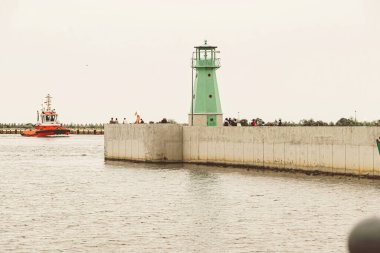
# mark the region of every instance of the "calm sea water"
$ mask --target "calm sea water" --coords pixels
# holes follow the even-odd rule
[[[73,136],[62,138],[29,138],[13,135],[0,135],[0,252],[346,252],[347,235],[354,224],[363,218],[373,215],[380,215],[380,181],[346,178],[253,171],[239,169],[184,165],[162,165],[115,162],[105,162],[103,156],[103,136]]]

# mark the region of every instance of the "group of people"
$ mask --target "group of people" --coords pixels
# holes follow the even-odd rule
[[[132,124],[143,124],[145,123],[143,119],[138,114],[134,114],[136,115],[136,119],[134,123]],[[156,122],[157,124],[161,124],[172,123],[171,121],[166,119],[167,118],[163,118],[163,119],[157,122]],[[110,118],[112,119],[108,122],[111,124],[119,124],[118,118]],[[126,118],[124,118],[122,124],[128,124]],[[152,121],[149,121],[149,124],[154,124],[156,123]]]
[[[225,118],[223,125],[226,126],[239,126],[237,125],[241,123],[235,118],[231,119],[232,118]]]
[[[247,125],[251,126],[255,126],[260,125],[260,126],[264,124],[264,122],[262,122],[259,118],[259,122],[258,123],[257,119],[252,119],[251,122],[249,122],[246,120],[240,120],[242,121],[235,119],[237,118],[230,119],[232,118],[225,118],[223,125],[226,126],[243,126],[241,125],[247,126]],[[280,118],[277,122],[277,120],[275,121],[275,125],[280,126],[282,126],[282,121]]]
[[[223,125],[226,126],[240,126],[242,125],[240,120],[235,119],[237,118],[230,119],[232,118],[225,118]],[[255,119],[251,119],[253,120],[248,124],[251,126],[255,126],[257,125],[257,121]]]
[[[136,119],[134,123],[135,124],[142,124],[146,123],[144,121],[138,113],[137,112],[135,113]],[[113,124],[119,124],[118,118],[111,118],[110,122],[108,123]],[[126,119],[127,118],[124,118],[122,124],[128,124],[128,123]]]
[[[259,120],[259,122],[258,123],[257,119],[252,119],[251,122],[247,122],[247,120],[243,120],[241,121],[235,118],[225,118],[223,125],[226,126],[243,126],[248,126],[246,125],[253,126],[262,125],[265,123]],[[146,123],[144,121],[138,113],[135,113],[136,118],[134,124],[142,124]],[[113,124],[119,124],[118,118],[111,118],[110,122],[108,123]],[[282,121],[280,118],[277,122],[277,119],[274,125],[281,126],[282,126]],[[169,121],[165,118],[164,118],[160,121],[156,123],[169,123]],[[126,118],[124,118],[122,124],[128,124]],[[154,122],[149,122],[150,124],[154,124]],[[269,125],[268,123],[265,125]]]
[[[111,119],[109,123],[112,124],[118,124],[119,123],[117,118],[115,118],[115,121],[113,117],[111,117]]]

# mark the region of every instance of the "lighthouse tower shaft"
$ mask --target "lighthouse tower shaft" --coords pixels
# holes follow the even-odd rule
[[[193,53],[192,66],[195,70],[195,76],[193,98],[191,110],[189,117],[189,125],[200,126],[222,126],[223,122],[223,117],[220,100],[216,75],[216,71],[220,66],[220,59],[216,57],[216,46],[207,45],[207,40],[205,44],[194,48],[197,50]]]

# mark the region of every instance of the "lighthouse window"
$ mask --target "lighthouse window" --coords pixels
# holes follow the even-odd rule
[[[212,98],[212,95],[210,93],[209,98]]]
[[[210,75],[212,74],[208,73],[208,77],[212,76]]]

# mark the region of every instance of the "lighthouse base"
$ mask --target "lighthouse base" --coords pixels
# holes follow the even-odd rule
[[[208,113],[206,114],[194,113],[192,118],[192,114],[189,114],[188,117],[188,122],[189,126],[223,126],[223,114],[216,114]]]

